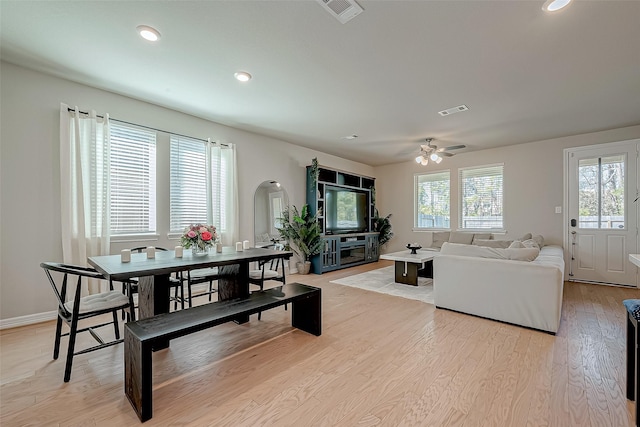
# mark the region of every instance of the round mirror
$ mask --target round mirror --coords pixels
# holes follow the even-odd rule
[[[279,226],[278,219],[282,217],[283,210],[287,207],[289,202],[286,190],[276,181],[264,181],[256,190],[254,197],[254,221],[255,243],[255,247],[268,247],[274,244],[273,239],[278,239],[280,235],[277,228]]]

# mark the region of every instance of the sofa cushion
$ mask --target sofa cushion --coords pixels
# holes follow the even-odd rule
[[[514,240],[509,246],[508,248],[512,249],[513,248],[526,248],[526,247],[522,242],[518,240]]]
[[[513,241],[509,240],[503,240],[481,239],[474,239],[473,245],[494,248],[500,248],[505,249],[509,247]]]
[[[474,244],[473,242],[477,240],[488,240],[492,239],[492,237],[491,233],[475,233],[473,239],[472,244]]]
[[[470,245],[473,241],[474,235],[473,233],[465,232],[451,232],[449,237],[448,242],[453,243],[466,244]]]
[[[527,233],[525,234],[520,238],[515,240],[519,240],[522,241],[527,240],[532,238],[532,234],[531,233]]]
[[[453,255],[497,259],[524,261],[532,261],[536,259],[540,251],[535,248],[497,248],[473,245],[468,245],[449,243],[444,243],[441,249],[441,254],[446,255]]]
[[[434,248],[441,248],[443,244],[444,243],[448,241],[450,236],[450,232],[433,232],[432,235],[432,242],[431,247]]]

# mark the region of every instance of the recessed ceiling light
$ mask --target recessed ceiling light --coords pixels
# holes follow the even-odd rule
[[[573,0],[547,0],[544,4],[542,8],[544,11],[553,12],[557,11],[569,5],[569,3]]]
[[[149,26],[143,25],[137,26],[137,30],[141,37],[142,37],[147,40],[156,42],[160,37],[160,33],[154,28]]]
[[[252,77],[250,73],[242,71],[238,71],[240,72],[236,72],[234,75],[237,80],[241,82],[248,82]]]

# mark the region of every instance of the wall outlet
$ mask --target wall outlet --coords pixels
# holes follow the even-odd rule
[[[562,212],[562,207],[560,206],[556,206],[555,209],[555,213],[557,214],[561,214]]]

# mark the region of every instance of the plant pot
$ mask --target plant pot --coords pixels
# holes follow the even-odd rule
[[[309,261],[305,261],[307,262],[300,262],[296,263],[297,271],[298,269],[298,274],[309,274],[311,266],[311,262]]]

